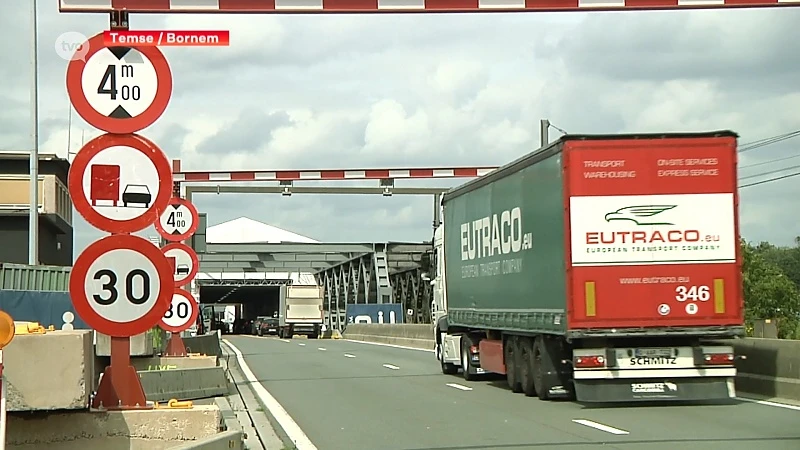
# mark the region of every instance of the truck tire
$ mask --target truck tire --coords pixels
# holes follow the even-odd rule
[[[533,349],[533,357],[531,360],[533,377],[534,381],[535,389],[540,400],[547,401],[551,399],[549,393],[551,387],[547,381],[547,377],[545,377],[545,363],[549,358],[549,354],[543,336],[537,336],[534,342]]]
[[[522,387],[519,376],[519,368],[517,352],[517,336],[508,336],[503,347],[504,351],[504,358],[506,369],[506,375],[507,383],[512,392],[517,393],[522,392]]]
[[[461,342],[461,356],[462,368],[463,376],[466,381],[473,381],[477,379],[477,374],[471,373],[470,369],[469,356],[470,356],[469,351],[470,347],[473,345],[472,341],[467,334],[462,335]]]
[[[438,330],[436,335],[438,338],[436,342],[436,357],[440,362],[442,373],[446,375],[452,375],[457,374],[458,370],[458,366],[454,364],[450,363],[444,362],[443,347],[443,339],[442,334]]]
[[[534,339],[527,337],[521,337],[518,339],[519,359],[519,378],[522,390],[527,397],[532,397],[537,395],[535,379],[534,378]]]

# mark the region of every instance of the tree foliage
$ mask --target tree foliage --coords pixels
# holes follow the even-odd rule
[[[750,325],[754,319],[778,319],[779,338],[800,339],[800,275],[800,238],[797,238],[795,247],[780,247],[764,242],[754,245],[742,240],[743,270],[743,285],[746,310],[745,314],[746,320]]]

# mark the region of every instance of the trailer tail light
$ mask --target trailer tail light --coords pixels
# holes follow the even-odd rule
[[[477,354],[479,351],[479,347],[474,345],[470,346],[470,352],[473,354]]]
[[[735,358],[734,354],[730,353],[715,353],[711,354],[704,354],[704,363],[707,365],[732,365]]]
[[[603,356],[578,356],[574,358],[574,368],[600,368],[605,367],[606,362],[606,358]]]

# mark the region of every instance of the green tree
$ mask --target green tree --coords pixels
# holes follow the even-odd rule
[[[800,319],[800,291],[795,283],[784,272],[778,264],[769,260],[765,255],[774,251],[774,246],[768,243],[764,243],[754,246],[742,240],[743,268],[743,283],[745,303],[745,314],[746,320],[750,325],[754,319],[764,319],[771,318],[778,319],[779,331],[779,338],[798,338],[798,319]]]

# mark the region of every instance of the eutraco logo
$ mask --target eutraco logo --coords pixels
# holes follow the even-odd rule
[[[570,212],[572,252],[572,263],[580,265],[647,264],[698,262],[714,262],[735,260],[735,241],[732,194],[691,194],[687,195],[596,196],[570,198]]]
[[[666,243],[703,242],[714,242],[719,241],[719,235],[707,235],[701,238],[701,231],[694,229],[681,229],[676,227],[675,229],[658,229],[603,232],[586,232],[586,245],[617,244],[649,244]],[[640,227],[645,226],[666,226],[675,227],[675,223],[663,219],[659,220],[658,215],[666,211],[676,208],[679,205],[639,205],[637,206],[626,206],[605,214],[604,218],[606,222],[619,221],[626,221],[632,225]]]
[[[702,240],[700,231],[693,229],[680,229],[660,230],[656,229],[647,231],[641,230],[602,232],[586,232],[586,244],[591,245],[625,243],[637,244],[697,242],[703,241],[708,242],[719,241],[719,235],[706,235]],[[606,222],[617,221],[626,221],[637,226],[674,226],[675,224],[666,220],[659,220],[658,215],[664,212],[677,207],[679,205],[639,205],[635,206],[627,206],[608,213],[604,217]]]

